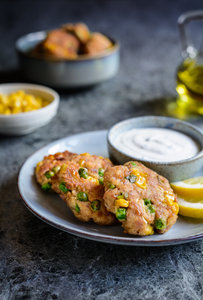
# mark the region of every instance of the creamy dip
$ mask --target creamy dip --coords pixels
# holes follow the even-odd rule
[[[198,144],[189,136],[175,130],[162,128],[140,128],[134,129],[119,134],[115,140],[114,144],[118,149],[127,154],[131,156],[134,156],[139,159],[143,159],[151,161],[168,162],[172,162],[187,159],[193,156],[199,152],[200,148]]]

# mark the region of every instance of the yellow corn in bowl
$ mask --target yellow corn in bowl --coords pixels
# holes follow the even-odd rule
[[[43,86],[30,84],[17,83],[15,84],[0,84],[0,133],[10,135],[21,135],[29,133],[46,124],[56,115],[59,103],[59,95],[53,90],[49,88]]]

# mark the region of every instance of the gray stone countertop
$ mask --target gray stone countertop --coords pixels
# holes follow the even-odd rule
[[[35,217],[24,206],[17,189],[17,180],[20,167],[27,157],[38,149],[54,140],[76,133],[92,130],[106,129],[118,121],[134,116],[160,113],[160,108],[166,98],[175,97],[175,69],[181,60],[179,39],[176,22],[179,15],[184,11],[200,8],[202,3],[198,1],[80,1],[0,1],[0,82],[23,81],[16,69],[16,59],[14,45],[16,38],[28,32],[52,28],[66,22],[84,21],[95,31],[106,32],[119,40],[121,44],[121,62],[119,74],[113,79],[91,89],[75,91],[60,91],[61,101],[58,115],[50,124],[29,135],[20,137],[0,137],[0,160],[1,164],[0,181],[0,300],[31,299],[68,299],[72,300],[93,299],[101,300],[108,299],[172,299],[196,300],[203,299],[203,262],[202,258],[203,244],[202,240],[183,245],[157,248],[132,247],[104,244],[76,237],[51,227]],[[203,129],[202,118],[191,121]]]

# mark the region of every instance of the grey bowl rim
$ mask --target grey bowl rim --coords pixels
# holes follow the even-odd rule
[[[142,116],[131,118],[118,122],[111,127],[110,128],[107,133],[107,143],[115,150],[125,156],[131,156],[126,153],[120,150],[112,144],[110,137],[111,132],[115,129],[116,126],[120,125],[124,125],[129,122],[135,119],[149,119],[154,118],[168,120],[174,122],[178,122],[186,126],[191,128],[197,132],[203,137],[203,132],[200,130],[195,126],[185,121],[176,118],[161,116],[156,116],[151,115],[147,116]],[[135,157],[131,157],[136,160],[144,163],[148,163],[152,165],[167,166],[175,166],[195,161],[203,157],[203,148],[200,144],[201,150],[195,155],[187,159],[170,162],[150,161],[152,160],[140,159]]]
[[[21,47],[19,47],[19,41],[27,38],[32,35],[37,34],[44,34],[51,30],[40,30],[42,31],[31,32],[21,36],[16,40],[15,45],[15,50],[22,55],[31,59],[45,62],[54,63],[78,63],[82,61],[93,61],[95,60],[104,58],[109,56],[114,53],[119,52],[120,48],[120,43],[115,39],[111,37],[104,33],[104,35],[108,37],[112,42],[114,44],[112,48],[105,50],[106,51],[100,54],[90,57],[89,55],[82,55],[82,57],[79,57],[75,59],[49,59],[51,58],[46,59],[42,57],[32,56],[28,53],[24,51],[23,51]]]

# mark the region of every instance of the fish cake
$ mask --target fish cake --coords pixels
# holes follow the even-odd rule
[[[43,161],[38,163],[35,172],[37,180],[44,191],[52,190],[59,194],[78,219],[85,222],[92,220],[96,223],[103,225],[108,225],[114,223],[115,219],[114,215],[108,212],[105,207],[103,201],[104,188],[103,181],[104,171],[109,167],[114,166],[109,159],[87,153],[80,154],[80,155],[66,151],[65,152],[47,156]]]
[[[52,188],[55,192],[59,194],[61,198],[65,201],[74,214],[76,218],[82,221],[87,222],[91,220],[98,224],[103,225],[107,225],[112,224],[116,221],[114,215],[108,212],[105,207],[103,201],[104,188],[103,183],[103,177],[105,169],[112,166],[112,163],[107,159],[86,153],[73,158],[71,161],[69,161],[62,165],[60,170],[52,180]]]
[[[40,44],[40,48],[43,49],[44,53],[57,58],[66,59],[72,59],[77,58],[77,54],[79,49],[80,44],[77,38],[73,35],[61,29],[57,29],[50,31],[47,35],[46,39]]]
[[[121,166],[115,166],[108,169],[107,170],[104,175],[104,184],[105,188],[104,201],[107,210],[115,214],[117,218],[122,224],[125,233],[143,236],[153,234],[155,230],[158,233],[163,233],[169,230],[176,221],[179,208],[177,202],[176,197],[167,179],[159,175],[139,162],[129,162]]]
[[[106,50],[112,47],[112,43],[107,37],[100,33],[95,32],[94,34],[93,32],[90,38],[87,42],[84,47],[84,51],[86,54],[93,55],[100,53],[101,53]]]

